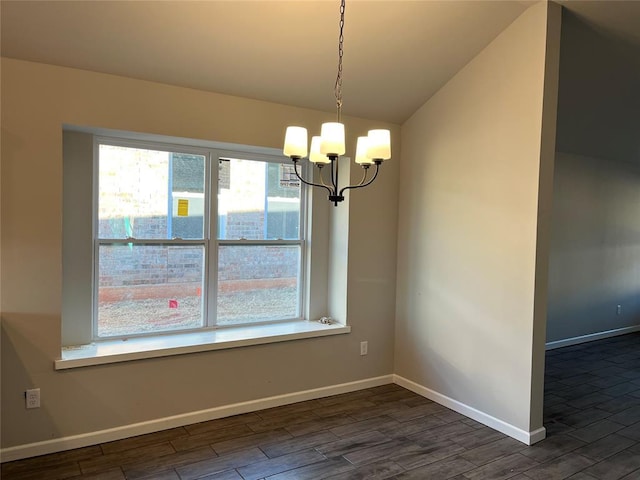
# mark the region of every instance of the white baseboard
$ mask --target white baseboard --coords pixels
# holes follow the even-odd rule
[[[357,381],[270,397],[244,402],[147,421],[84,434],[76,435],[6,448],[0,450],[0,462],[5,462],[103,443],[191,424],[295,403],[364,389],[387,384],[393,383],[394,375],[386,375]]]
[[[558,348],[575,345],[588,342],[612,337],[636,332],[640,331],[640,325],[626,327],[588,334],[550,342],[546,342],[546,350],[552,350]]]
[[[403,387],[457,412],[505,434],[525,444],[530,445],[542,440],[546,437],[546,429],[543,427],[533,431],[526,431],[449,397],[402,377],[398,375],[394,375],[394,383]]]

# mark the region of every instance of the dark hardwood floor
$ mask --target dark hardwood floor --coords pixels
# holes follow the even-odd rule
[[[529,480],[556,479],[589,480],[640,479],[640,334],[633,334],[550,351],[547,355],[545,403],[545,425],[548,430],[547,439],[530,447],[395,385],[389,385],[188,426],[90,447],[2,464],[3,480],[50,479],[116,480],[121,479],[296,480],[329,478],[333,480],[388,479],[452,479],[461,480],[498,479]]]

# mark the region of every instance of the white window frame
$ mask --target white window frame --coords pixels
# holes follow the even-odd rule
[[[308,310],[306,288],[307,276],[306,267],[309,229],[307,227],[308,210],[306,185],[301,182],[299,227],[299,238],[295,240],[231,240],[219,239],[218,231],[218,161],[229,159],[260,161],[267,163],[287,164],[287,157],[258,152],[254,148],[244,150],[240,148],[231,150],[202,147],[153,141],[137,140],[102,135],[94,136],[93,159],[93,184],[92,221],[93,232],[92,341],[97,342],[163,335],[172,335],[210,330],[238,328],[304,320],[305,314]],[[204,222],[204,235],[202,240],[166,239],[108,239],[99,238],[99,145],[106,145],[199,155],[205,157]],[[126,244],[130,243],[141,245],[203,245],[204,251],[203,293],[203,323],[201,327],[170,330],[150,333],[144,332],[98,337],[99,249],[101,245]],[[296,318],[270,319],[225,325],[217,324],[217,301],[218,257],[219,247],[228,245],[232,246],[269,245],[298,245],[300,249],[300,267],[298,271],[298,310]]]

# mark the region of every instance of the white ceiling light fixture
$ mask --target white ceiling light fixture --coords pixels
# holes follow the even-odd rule
[[[345,154],[345,126],[341,123],[342,97],[342,77],[343,39],[345,0],[341,0],[340,7],[340,26],[338,52],[338,71],[334,89],[337,109],[337,121],[322,124],[320,136],[312,136],[310,152],[308,148],[308,136],[306,128],[298,126],[289,126],[286,131],[284,146],[284,154],[292,159],[296,176],[305,184],[326,189],[329,193],[328,199],[336,205],[344,200],[344,192],[349,189],[361,188],[370,185],[377,177],[381,163],[391,158],[390,131],[385,129],[369,130],[367,137],[359,137],[357,141],[355,162],[362,167],[364,173],[360,183],[339,188],[339,176],[338,157]],[[298,169],[299,162],[306,157],[318,168],[320,183],[313,183],[302,178]],[[331,177],[331,183],[325,183],[322,170],[325,165],[330,165]],[[369,169],[375,164],[375,171],[372,177],[368,179]]]

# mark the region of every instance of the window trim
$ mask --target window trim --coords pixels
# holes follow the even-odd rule
[[[113,363],[97,353],[94,359],[89,351],[99,346],[108,347],[103,341],[100,345],[92,344],[91,335],[92,303],[91,299],[93,271],[92,247],[93,217],[93,150],[95,136],[175,146],[181,149],[189,147],[226,152],[245,151],[247,155],[259,155],[264,152],[278,157],[282,153],[279,148],[250,145],[204,139],[105,128],[64,123],[61,127],[63,175],[62,295],[60,353],[58,368],[72,368],[79,365],[68,364],[66,359],[77,358],[80,350],[84,359],[78,361],[84,365]],[[346,283],[346,273],[343,260],[346,256],[345,244],[331,241],[331,232],[337,229],[348,231],[348,197],[340,211],[333,210],[322,192],[309,188],[305,197],[307,218],[306,233],[313,231],[313,240],[308,236],[309,242],[306,246],[304,302],[303,322],[288,322],[279,325],[295,330],[298,325],[322,331],[301,338],[349,333],[345,293],[341,287]],[[246,344],[273,343],[298,339],[297,334],[270,336],[258,325],[255,342]],[[198,351],[232,348],[225,343],[215,344],[213,348],[204,340],[202,345],[192,347]],[[325,331],[325,326],[316,320],[329,315],[333,320],[332,329]],[[181,348],[167,348],[161,356],[188,353]],[[345,160],[345,173],[349,168],[349,163]],[[151,342],[156,337],[146,337]],[[142,351],[140,358],[147,358]]]

